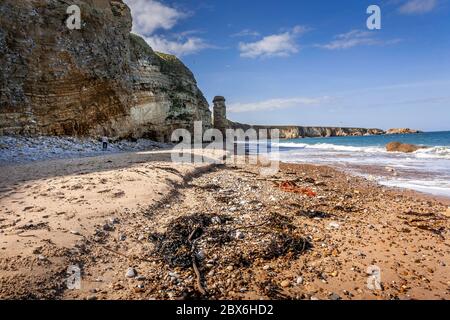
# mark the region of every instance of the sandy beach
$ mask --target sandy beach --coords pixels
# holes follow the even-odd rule
[[[270,177],[261,176],[257,166],[243,163],[233,165],[195,164],[175,164],[170,161],[170,150],[113,154],[87,158],[53,160],[0,167],[0,299],[239,299],[450,299],[449,210],[450,200],[399,189],[383,187],[360,177],[355,177],[326,166],[282,164],[278,175]],[[67,287],[68,269],[72,266],[80,267],[81,286],[72,290]],[[367,285],[374,271],[378,270],[379,287]]]

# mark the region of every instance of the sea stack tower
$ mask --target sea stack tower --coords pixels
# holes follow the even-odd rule
[[[228,122],[226,112],[225,98],[222,96],[216,96],[213,101],[214,106],[213,107],[213,114],[214,128],[219,130],[224,134],[226,133],[225,132],[228,127]]]

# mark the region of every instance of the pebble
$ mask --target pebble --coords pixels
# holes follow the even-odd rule
[[[229,271],[233,271],[234,267],[231,265],[230,265],[226,267],[226,270]]]
[[[449,206],[444,214],[445,216],[450,217],[450,208]]]
[[[266,271],[271,269],[272,268],[268,265],[264,265],[266,266],[263,266],[263,270],[267,270]]]
[[[332,300],[339,300],[343,299],[337,294],[335,293],[331,293],[333,294],[329,295],[329,299]]]
[[[126,240],[126,236],[123,234],[122,233],[119,237],[119,241],[125,241]]]
[[[244,239],[245,237],[245,235],[240,231],[236,231],[235,238],[238,239]]]
[[[110,217],[109,222],[112,224],[118,224],[119,223],[119,219],[115,217],[111,218]]]
[[[211,221],[213,224],[217,224],[217,225],[222,223],[221,219],[219,218],[221,217],[216,216],[212,218],[211,217]]]
[[[103,151],[100,142],[95,139],[91,138],[59,137],[42,136],[30,137],[20,137],[2,136],[0,139],[0,160],[13,163],[22,163],[39,160],[54,159],[71,158],[75,155],[79,157],[98,155],[111,154],[126,151],[139,151],[150,150],[156,148],[161,148],[169,146],[169,145],[145,139],[140,139],[135,142],[124,140],[109,143],[107,151]]]
[[[286,280],[285,280],[281,282],[281,286],[284,288],[286,288],[290,286],[290,281]]]
[[[113,231],[114,229],[114,228],[111,224],[107,223],[103,225],[103,230],[106,231]]]
[[[136,277],[137,273],[135,269],[130,267],[130,269],[129,267],[125,275],[128,278],[132,278]]]
[[[303,284],[303,277],[299,276],[300,277],[297,277],[296,281],[297,285],[299,285]]]
[[[135,287],[134,291],[135,289],[135,292],[140,293],[144,292],[145,291],[145,287],[144,284],[139,284]]]
[[[138,241],[143,241],[145,238],[146,237],[142,234],[138,236]]]
[[[80,235],[80,232],[75,230],[71,230],[70,233],[74,235]]]
[[[206,255],[204,251],[202,250],[200,250],[196,255],[197,259],[202,260],[204,260],[206,257]]]
[[[339,229],[340,228],[340,224],[339,224],[336,222],[330,222],[329,224],[329,228],[335,229]]]

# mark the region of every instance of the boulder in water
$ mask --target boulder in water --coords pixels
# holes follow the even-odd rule
[[[404,144],[400,142],[391,142],[386,145],[386,150],[389,152],[396,152],[411,153],[416,151],[427,147],[421,146],[410,144]]]

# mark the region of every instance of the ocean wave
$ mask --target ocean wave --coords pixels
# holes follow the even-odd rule
[[[273,143],[272,146],[282,148],[291,148],[296,149],[294,148],[307,149],[316,149],[336,151],[360,152],[374,153],[379,152],[386,152],[384,148],[380,147],[373,146],[363,147],[351,146],[339,145],[324,143],[313,144],[297,143]]]
[[[392,154],[396,154],[403,155],[414,158],[434,159],[450,159],[450,147],[441,146],[431,147],[423,149],[418,150],[415,152],[410,154],[406,154],[398,152],[387,152],[385,147],[377,146],[354,146],[338,145],[326,143],[309,144],[303,143],[272,143],[272,147],[295,149],[308,149],[330,151],[365,153]]]
[[[448,181],[430,180],[431,181],[423,180],[411,180],[391,179],[389,180],[385,179],[377,180],[379,184],[391,187],[396,187],[410,189],[418,191],[432,194],[442,196],[450,197],[450,185]]]
[[[418,150],[413,154],[418,158],[433,158],[446,159],[450,159],[450,147],[441,146],[438,146],[434,147]]]

